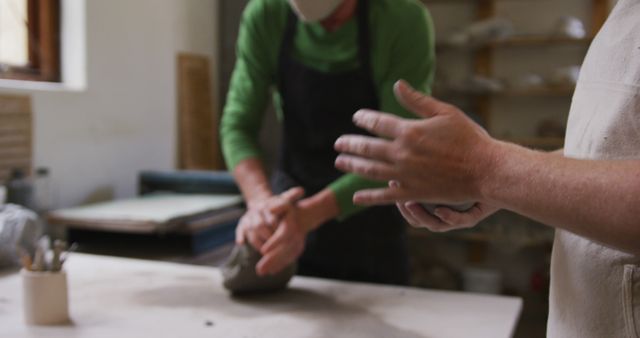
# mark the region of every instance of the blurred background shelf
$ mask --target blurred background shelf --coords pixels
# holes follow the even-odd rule
[[[587,46],[592,42],[593,38],[589,37],[579,39],[564,37],[542,36],[517,36],[509,39],[499,40],[490,43],[485,47],[494,47],[492,48],[505,47],[543,46],[552,45],[562,45],[575,44]]]
[[[518,232],[515,231],[511,232],[503,230],[510,228],[505,225],[492,225],[479,229],[460,230],[441,233],[433,233],[426,229],[410,228],[409,235],[415,238],[429,238],[438,237],[463,241],[471,243],[489,244],[508,245],[517,250],[522,250],[527,248],[538,247],[552,244],[554,236],[554,231],[541,225],[524,229],[520,228]]]
[[[593,41],[593,37],[580,38],[580,39],[565,37],[559,37],[540,35],[526,35],[524,36],[515,36],[510,38],[492,41],[477,45],[460,47],[445,41],[437,42],[436,47],[443,50],[474,50],[486,48],[520,47],[533,47],[556,46],[561,46],[574,45],[586,47]]]
[[[525,89],[508,89],[503,91],[489,92],[481,92],[470,90],[451,88],[434,88],[434,96],[439,97],[446,97],[452,95],[477,96],[509,97],[570,97],[575,91],[575,86],[549,86],[547,87],[541,87]]]
[[[428,4],[435,4],[456,3],[484,3],[492,1],[507,2],[535,2],[539,0],[422,0],[423,3]]]

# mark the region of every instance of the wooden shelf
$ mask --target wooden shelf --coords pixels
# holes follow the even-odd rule
[[[479,4],[486,0],[421,0],[422,3],[427,4],[441,4],[460,3],[474,3]],[[493,0],[491,1],[502,2],[533,2],[536,0]]]
[[[466,50],[489,49],[512,47],[533,47],[556,46],[579,45],[583,45],[588,46],[593,41],[592,37],[578,39],[565,37],[543,36],[531,35],[529,36],[517,36],[506,39],[492,41],[477,45],[472,45],[460,47],[444,42],[440,42],[436,43],[436,48],[440,50]]]
[[[434,233],[426,229],[420,229],[412,227],[408,230],[408,235],[415,238],[421,238],[430,239],[438,237],[467,242],[472,243],[488,244],[493,243],[508,243],[520,248],[533,247],[545,245],[550,245],[553,241],[553,233],[542,230],[536,232],[526,237],[496,233],[489,231],[485,231],[473,229],[467,229],[457,230],[441,233]]]
[[[507,39],[494,41],[484,47],[491,47],[495,48],[500,47],[510,47],[533,46],[560,45],[577,44],[590,44],[594,38],[588,37],[579,39],[564,37],[542,36],[518,36]]]
[[[555,87],[532,88],[533,89],[519,90],[517,89],[496,93],[493,95],[500,96],[528,97],[549,96],[572,96],[575,90],[574,86],[559,87]]]
[[[497,92],[483,92],[485,93],[455,89],[439,88],[441,89],[436,88],[434,91],[435,96],[459,95],[480,96],[507,97],[549,97],[558,96],[560,97],[565,96],[570,97],[576,88],[572,86],[561,86],[555,87],[551,87],[535,88],[523,90],[517,89],[513,89]]]

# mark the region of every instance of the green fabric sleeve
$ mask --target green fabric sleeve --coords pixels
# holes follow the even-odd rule
[[[231,170],[242,160],[254,157],[262,157],[258,141],[259,133],[269,99],[274,78],[277,51],[279,47],[281,34],[278,30],[284,29],[274,22],[285,21],[276,19],[283,16],[282,6],[269,6],[269,2],[263,1],[250,1],[242,15],[237,44],[237,57],[235,67],[232,75],[226,103],[221,121],[220,132],[222,148],[227,167]]]
[[[220,131],[222,149],[227,166],[231,170],[244,159],[261,157],[258,138],[277,72],[277,60],[286,19],[290,9],[287,0],[251,0],[242,15],[237,46],[237,57],[221,122]],[[416,0],[376,0],[371,2],[370,25],[372,32],[372,62],[374,82],[379,92],[380,110],[404,117],[414,117],[395,100],[393,86],[398,79],[404,79],[416,88],[428,93],[433,79],[435,67],[435,54],[434,31],[431,19],[425,7]],[[357,49],[353,45],[357,36],[357,25],[353,21],[337,32],[331,33],[324,32],[317,24],[299,24],[296,39],[295,54],[302,62],[322,71],[340,71],[351,65],[357,65]],[[363,209],[351,203],[355,191],[386,184],[373,182],[351,174],[345,174],[327,187],[335,193],[341,213],[339,218],[344,219]],[[279,102],[275,94],[277,106]]]
[[[430,89],[435,73],[435,35],[432,20],[427,10],[420,5],[416,5],[417,9],[404,11],[404,18],[394,23],[400,28],[395,32],[387,70],[379,81],[377,81],[379,90],[380,110],[385,112],[392,113],[408,118],[415,118],[414,114],[409,112],[401,106],[394,96],[393,87],[396,81],[403,79],[410,83],[415,88],[426,93],[430,93]],[[329,187],[336,197],[340,210],[339,220],[343,220],[364,209],[364,207],[356,206],[352,200],[354,193],[359,190],[386,186],[387,182],[375,182],[353,174],[347,174],[334,181]],[[378,68],[385,65],[377,64]],[[423,43],[415,43],[419,40]]]

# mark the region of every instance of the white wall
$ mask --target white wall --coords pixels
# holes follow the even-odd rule
[[[173,169],[176,161],[176,53],[187,52],[208,55],[212,62],[212,78],[217,79],[216,57],[217,53],[217,0],[86,0],[87,90],[76,92],[53,91],[33,93],[34,115],[34,167],[43,166],[51,168],[56,197],[54,202],[58,208],[114,197],[121,198],[135,195],[137,174],[143,169]],[[214,102],[218,101],[214,83]]]

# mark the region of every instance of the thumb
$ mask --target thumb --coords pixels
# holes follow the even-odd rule
[[[396,98],[401,105],[408,110],[422,117],[429,118],[438,115],[441,110],[443,103],[414,89],[404,80],[398,80],[394,86],[394,93]]]

